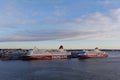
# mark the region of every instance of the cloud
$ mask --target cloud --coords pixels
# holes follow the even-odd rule
[[[60,39],[65,37],[66,38],[67,37],[71,37],[72,36],[75,34],[71,33],[71,36],[70,35],[69,31],[68,33],[63,31],[62,32],[60,31],[42,31],[38,30],[36,31],[35,29],[35,31],[21,32],[23,33],[16,32],[16,34],[13,34],[7,37],[4,37],[0,39],[0,41],[4,42],[5,41],[38,41],[49,40],[53,40]]]
[[[118,39],[120,38],[120,36],[117,34],[120,34],[119,28],[120,26],[120,8],[116,9],[113,9],[107,12],[108,13],[104,13],[96,12],[97,13],[81,16],[76,18],[71,21],[60,22],[59,24],[53,24],[49,23],[44,25],[45,26],[40,25],[34,26],[31,26],[28,28],[21,27],[20,30],[12,29],[13,33],[9,34],[9,36],[0,36],[0,42],[13,41],[36,41],[53,40],[73,40],[80,39],[78,40],[85,39],[103,40]],[[20,23],[22,24],[22,23],[27,26],[32,23],[28,23],[32,21],[21,19],[24,21]],[[19,29],[17,25],[21,26],[20,25],[19,22],[19,19],[18,22],[15,26]],[[35,24],[33,20],[33,24],[34,25],[37,24],[35,20]],[[59,17],[59,14],[58,15]]]
[[[119,1],[115,0],[97,0],[98,3],[105,5],[118,5],[119,3]]]
[[[30,4],[25,2],[31,2],[27,0],[23,1],[25,0],[21,0],[21,2],[18,2],[14,0],[12,1],[9,2],[9,1],[3,3],[5,5],[2,5],[2,1],[1,1],[0,5],[1,3],[0,14],[0,28],[6,27],[7,28],[11,27],[26,26],[27,27],[31,25],[41,24],[40,21],[36,20],[35,16],[36,17],[37,16],[38,17],[42,17],[40,15],[42,14],[38,11],[35,11],[32,7],[30,11],[29,10],[28,11],[29,7],[25,7],[23,8],[24,5],[26,5]],[[23,4],[22,6],[20,5]]]
[[[78,18],[77,17],[74,21],[67,23],[68,26],[76,28],[76,29],[82,31],[80,30],[88,32],[90,31],[94,33],[90,34],[89,35],[89,36],[85,36],[87,40],[88,37],[90,38],[88,39],[95,39],[102,40],[106,39],[110,40],[108,39],[113,39],[120,38],[120,36],[117,34],[120,34],[119,28],[120,26],[119,27],[120,23],[120,8],[111,10],[107,13],[101,13],[99,12],[85,16]],[[78,35],[77,38],[81,39],[80,38],[82,37]],[[90,36],[92,35],[93,35],[95,36]]]
[[[0,38],[1,43],[2,42],[11,41],[37,41],[52,40],[66,40],[79,36],[77,35],[82,36],[79,38],[83,39],[87,37],[85,36],[89,36],[90,33],[92,37],[93,35],[94,37],[94,32],[88,31],[90,32],[86,31],[88,32],[83,31],[79,32],[81,31],[75,31],[77,30],[73,31],[75,30],[69,31],[71,30],[66,31],[64,30],[60,31],[62,30],[52,31],[48,31],[34,30],[36,31],[32,31],[20,32],[22,33],[18,32],[17,32],[6,37],[7,36]]]
[[[3,7],[1,2],[0,4],[1,4],[0,8],[1,6],[0,11],[0,27],[7,27],[5,28],[14,27],[23,26],[27,27],[33,25],[39,25],[43,24],[41,25],[48,23],[54,23],[59,21],[63,19],[61,18],[66,15],[66,8],[56,5],[58,4],[62,4],[63,2],[63,0],[58,1],[54,0],[42,1],[37,0],[38,3],[35,3],[37,2],[32,0],[28,1],[30,0],[26,0],[16,1],[15,0],[7,3],[5,1],[4,5],[5,4]],[[48,5],[49,7],[51,3],[52,9],[51,7],[49,11],[45,9],[45,10],[42,8],[38,9],[35,7],[41,7],[40,5],[41,3],[42,5],[42,3],[46,5],[47,5],[48,9],[49,8]],[[32,8],[30,7],[25,7],[27,6],[31,6],[31,3],[33,7]],[[42,7],[46,7],[47,6],[42,6]]]

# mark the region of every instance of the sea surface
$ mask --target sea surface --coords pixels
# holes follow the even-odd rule
[[[109,57],[107,58],[96,58],[90,59],[80,60],[76,58],[68,59],[64,59],[44,60],[32,60],[28,61],[20,60],[12,60],[4,61],[0,60],[0,80],[120,80],[120,51],[106,51],[109,53]]]

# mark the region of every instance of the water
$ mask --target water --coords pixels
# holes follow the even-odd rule
[[[76,58],[71,59],[67,59],[59,60],[61,59],[55,60],[34,60],[28,61],[16,60],[4,61],[0,61],[0,80],[120,80],[120,51],[109,51],[109,57],[107,58],[97,58],[91,59],[79,60]]]

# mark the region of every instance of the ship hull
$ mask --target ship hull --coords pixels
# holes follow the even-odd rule
[[[23,56],[23,59],[31,60],[36,59],[42,59],[40,60],[49,59],[70,59],[71,57],[71,55],[32,55],[30,56]]]
[[[101,54],[88,54],[78,55],[79,60],[80,59],[84,59],[93,58],[101,58],[108,57],[108,54],[104,53],[99,53]]]

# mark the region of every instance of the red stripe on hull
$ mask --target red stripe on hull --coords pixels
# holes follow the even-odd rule
[[[71,55],[67,55],[67,59],[71,59],[73,57]]]
[[[108,57],[108,54],[88,54],[84,55],[79,55],[78,57],[79,59],[83,59],[94,58],[98,58],[102,57],[100,58],[104,57]]]
[[[48,55],[43,56],[45,55],[40,56],[36,55],[38,56],[25,56],[22,58],[30,60],[33,59],[70,59],[71,57],[71,55],[55,55],[51,56],[53,55],[46,56]]]
[[[70,59],[71,57],[71,55],[53,55],[52,58],[55,59]]]
[[[26,56],[27,59],[52,59],[52,56]]]

